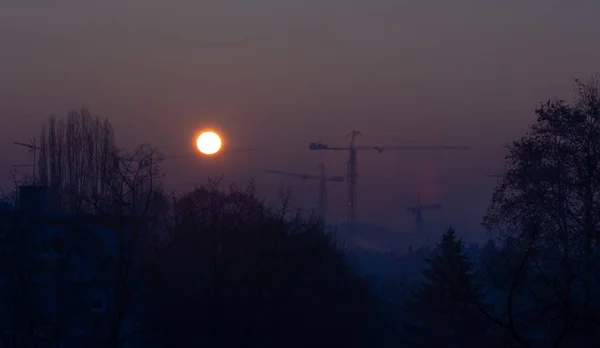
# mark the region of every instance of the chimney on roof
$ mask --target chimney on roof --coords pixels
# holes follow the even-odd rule
[[[47,211],[47,195],[48,191],[45,186],[40,186],[29,185],[25,186],[19,186],[18,212],[21,214],[30,217],[39,217],[44,215]]]

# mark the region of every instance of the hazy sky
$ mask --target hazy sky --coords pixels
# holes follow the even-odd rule
[[[313,140],[346,145],[345,134],[356,128],[368,134],[361,144],[429,144],[458,143],[474,147],[469,153],[420,154],[400,153],[359,153],[359,217],[396,227],[412,219],[402,210],[420,190],[425,200],[438,200],[446,206],[434,217],[477,221],[489,200],[493,183],[482,175],[501,168],[502,144],[519,136],[533,119],[532,109],[540,102],[555,96],[570,98],[573,77],[586,78],[600,70],[600,2],[596,0],[469,0],[414,0],[310,0],[296,1],[268,0],[192,1],[122,0],[86,1],[4,0],[0,2],[0,133],[0,170],[27,161],[27,153],[9,143],[34,137],[49,114],[63,114],[69,109],[84,106],[113,122],[120,144],[125,147],[148,141],[172,153],[186,152],[192,131],[209,123],[218,123],[233,146],[260,148],[255,154],[238,154],[219,164],[187,161],[169,164],[171,184],[182,187],[204,178],[203,170],[226,170],[238,182],[254,175],[262,192],[272,196],[281,182],[298,191],[298,200],[307,204],[316,201],[318,183],[262,175],[265,168],[318,173],[318,161],[325,161],[331,174],[343,174],[345,153],[319,153],[308,151],[307,144]],[[339,219],[345,218],[345,184],[330,185],[331,212]]]

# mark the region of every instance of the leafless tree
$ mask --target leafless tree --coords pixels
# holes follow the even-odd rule
[[[83,201],[95,209],[107,228],[106,233],[109,237],[106,241],[110,246],[104,259],[106,263],[103,272],[99,274],[96,280],[104,289],[106,304],[106,314],[103,322],[105,326],[98,336],[104,346],[118,347],[126,337],[131,338],[133,332],[141,330],[140,318],[136,316],[140,309],[144,289],[143,285],[147,267],[154,262],[150,257],[151,244],[163,237],[159,234],[168,216],[168,200],[162,189],[159,167],[161,162],[160,157],[152,147],[143,144],[130,154],[117,153],[110,159],[112,174],[103,176],[110,180],[102,184],[105,190],[104,195],[95,195],[93,191],[87,197],[79,193]]]
[[[87,109],[73,110],[64,118],[51,117],[47,126],[43,126],[40,139],[40,152],[38,170],[39,184],[50,187],[51,197],[54,204],[62,210],[79,211],[92,209],[85,202],[82,197],[93,197],[98,204],[103,199],[108,199],[115,175],[111,160],[115,155],[117,151],[114,141],[114,133],[110,122],[106,119],[91,115]]]
[[[551,337],[556,346],[574,340],[583,333],[590,333],[589,325],[600,322],[597,317],[600,304],[593,294],[600,290],[600,281],[596,275],[600,269],[597,256],[600,245],[600,109],[599,75],[584,83],[576,79],[577,99],[570,104],[562,100],[551,100],[536,109],[537,121],[526,135],[511,144],[506,159],[506,171],[496,190],[490,207],[484,219],[484,224],[491,229],[499,230],[503,239],[510,237],[520,241],[522,255],[528,256],[521,269],[528,269],[528,303],[536,304],[538,312],[537,323],[545,322],[546,329],[537,328]],[[537,226],[535,235],[527,225],[532,220],[536,221]]]

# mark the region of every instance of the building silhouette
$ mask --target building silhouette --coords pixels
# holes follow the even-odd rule
[[[19,188],[17,201],[12,204],[3,203],[0,207],[0,282],[1,286],[0,325],[2,345],[11,346],[95,347],[105,346],[109,335],[109,330],[115,319],[115,312],[123,309],[117,301],[122,299],[123,284],[129,279],[140,279],[145,257],[144,238],[139,238],[135,247],[127,242],[135,226],[139,226],[139,219],[121,216],[80,214],[58,212],[48,199],[48,188],[41,186],[23,186]],[[125,314],[121,328],[122,332],[137,330],[141,323]],[[124,251],[131,262],[125,268],[123,261]],[[129,249],[123,250],[125,244]]]

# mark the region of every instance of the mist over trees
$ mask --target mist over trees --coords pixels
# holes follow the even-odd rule
[[[36,210],[8,195],[0,213],[0,346],[12,347],[392,347],[591,347],[600,345],[600,93],[598,75],[586,82],[576,81],[574,102],[553,99],[539,106],[536,121],[524,136],[508,145],[505,171],[495,190],[483,223],[495,236],[476,249],[465,247],[458,231],[449,226],[435,248],[412,246],[406,252],[386,255],[360,253],[337,242],[338,232],[332,232],[315,216],[290,212],[288,195],[282,194],[280,206],[267,207],[251,183],[242,188],[211,181],[179,196],[168,192],[162,184],[162,158],[152,146],[142,145],[130,152],[117,149],[111,123],[84,110],[72,112],[63,118],[52,118],[42,131],[36,182],[47,188],[47,205]],[[385,267],[385,276],[370,274],[369,267],[359,267],[356,261]],[[37,191],[24,187],[20,199]]]

